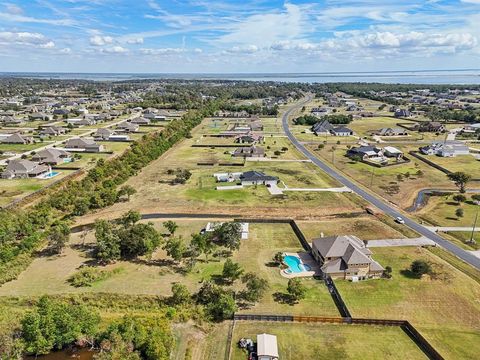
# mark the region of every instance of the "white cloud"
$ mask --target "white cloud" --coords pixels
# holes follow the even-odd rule
[[[156,49],[150,48],[142,48],[141,50],[140,48],[140,53],[144,55],[164,55],[177,54],[182,53],[186,51],[184,48],[154,48]]]
[[[105,48],[101,49],[101,52],[105,53],[114,54],[121,54],[128,53],[129,51],[129,50],[121,46],[111,46],[113,47]]]
[[[19,6],[15,4],[11,3],[5,3],[4,5],[8,13],[18,15],[23,13],[23,9]]]
[[[44,35],[39,33],[21,32],[0,32],[0,44],[9,45],[13,45],[32,46],[42,48],[52,48],[55,46],[54,42],[45,37]]]
[[[28,16],[25,16],[21,14],[8,13],[4,13],[0,12],[0,20],[7,22],[20,23],[35,23],[52,25],[59,26],[73,26],[78,25],[76,21],[69,19],[48,19],[36,18]]]
[[[142,37],[139,37],[135,38],[127,39],[126,42],[128,44],[142,44],[144,43],[144,39]]]
[[[230,49],[226,50],[225,49],[225,53],[244,54],[252,54],[257,52],[260,50],[258,46],[250,44],[250,45],[239,46],[235,46]]]
[[[113,43],[113,38],[109,36],[105,36],[95,35],[90,38],[90,44],[94,46],[104,46],[104,45]]]

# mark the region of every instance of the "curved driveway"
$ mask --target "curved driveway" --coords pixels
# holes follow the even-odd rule
[[[480,258],[477,257],[446,240],[440,236],[401,213],[394,207],[388,204],[378,197],[366,191],[325,163],[314,155],[303,145],[298,141],[292,133],[289,128],[288,120],[291,113],[297,110],[313,99],[312,95],[308,95],[306,100],[288,109],[284,114],[282,118],[282,122],[283,128],[290,141],[294,144],[296,148],[315,164],[329,175],[344,185],[348,187],[354,192],[368,202],[372,204],[391,217],[402,217],[405,221],[405,225],[409,227],[426,238],[430,239],[440,246],[476,268],[480,270]]]

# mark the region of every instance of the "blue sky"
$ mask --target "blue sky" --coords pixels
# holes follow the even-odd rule
[[[21,0],[0,1],[0,71],[129,72],[311,72],[480,68],[480,0],[460,0],[450,1],[382,0],[267,1],[259,0],[194,0],[178,1],[148,0]]]

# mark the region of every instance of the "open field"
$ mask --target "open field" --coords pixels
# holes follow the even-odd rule
[[[355,195],[324,192],[291,192],[280,197],[271,196],[265,186],[252,186],[242,189],[217,191],[213,174],[223,172],[242,172],[250,170],[262,171],[267,174],[279,177],[281,186],[285,184],[290,187],[314,188],[336,187],[340,185],[312,164],[301,162],[246,162],[244,166],[200,166],[198,162],[225,162],[244,163],[239,159],[232,159],[228,153],[235,148],[191,147],[200,141],[211,144],[211,138],[201,137],[201,128],[197,128],[192,134],[193,138],[184,140],[142,170],[139,175],[129,179],[127,183],[136,188],[137,192],[128,203],[118,203],[92,216],[112,216],[132,208],[144,213],[153,212],[194,212],[242,214],[246,216],[265,215],[264,214],[286,216],[285,209],[289,209],[288,216],[310,216],[314,214],[332,214],[359,210],[361,202]],[[272,148],[266,152],[272,151],[274,146],[289,148],[280,158],[291,159],[302,157],[285,138],[266,139],[272,142]],[[171,180],[176,176],[167,174],[168,169],[186,168],[192,174],[185,184],[171,185]],[[88,215],[79,221],[90,220]]]
[[[188,287],[192,292],[198,290],[202,281],[210,279],[212,275],[221,274],[224,259],[211,257],[207,263],[202,257],[190,273],[184,274],[167,256],[161,249],[154,253],[151,260],[145,259],[134,261],[121,261],[101,268],[108,270],[118,269],[118,273],[107,279],[85,288],[75,288],[68,283],[68,279],[80,266],[93,263],[90,253],[94,239],[93,232],[89,232],[84,245],[79,233],[72,235],[70,246],[60,255],[38,257],[17,279],[0,287],[0,296],[34,296],[44,294],[79,293],[85,292],[158,295],[169,296],[172,283],[180,282]],[[241,265],[246,272],[253,272],[268,280],[270,288],[258,305],[240,310],[250,313],[295,314],[327,316],[337,316],[338,312],[324,283],[318,280],[305,279],[304,282],[308,289],[306,298],[296,305],[283,304],[275,300],[275,293],[286,293],[287,279],[281,276],[279,268],[268,266],[277,251],[291,252],[302,251],[299,242],[288,224],[250,224],[249,239],[243,240],[239,251],[234,252],[233,260]],[[207,221],[177,221],[180,226],[177,232],[188,243],[191,234],[199,231],[205,226]],[[162,221],[154,221],[157,228],[163,231]]]
[[[371,138],[371,132],[374,131],[379,130],[382,128],[394,128],[398,127],[397,123],[402,123],[411,124],[412,126],[416,124],[415,122],[396,118],[392,117],[363,117],[365,118],[354,119],[350,124],[346,125],[356,133],[360,137],[365,138],[363,137]],[[419,133],[412,132],[411,136],[405,137],[410,140],[414,140],[422,137],[417,135]],[[385,137],[384,140],[388,140],[388,137]]]
[[[52,142],[46,141],[42,142],[38,142],[30,144],[10,144],[0,143],[0,151],[7,152],[22,153],[28,151],[33,151],[38,148],[48,145],[48,144]]]
[[[459,204],[453,200],[454,193],[449,195],[437,196],[431,196],[428,201],[427,205],[417,213],[419,217],[427,221],[435,226],[440,226],[469,227],[473,226],[474,220],[478,209],[478,205],[475,205],[472,201],[467,201],[471,197],[466,193],[467,202]],[[456,211],[458,208],[462,208],[464,212],[463,217],[456,217]]]
[[[419,155],[452,172],[456,172],[459,171],[463,172],[467,172],[473,177],[471,178],[480,179],[480,161],[470,155],[451,157],[450,158],[446,157],[434,156],[435,155],[429,156],[419,154]]]
[[[341,281],[336,281],[337,286],[353,317],[385,318],[409,320],[432,344],[438,351],[448,359],[474,358],[479,349],[480,331],[480,285],[471,278],[439,258],[429,251],[421,248],[376,248],[374,254],[375,259],[384,266],[389,266],[393,268],[392,279],[374,280],[356,283]],[[412,278],[408,270],[412,261],[417,259],[424,259],[431,264],[436,275],[420,279]]]
[[[410,162],[381,168],[374,167],[365,163],[352,160],[346,156],[347,146],[343,145],[335,145],[335,151],[330,144],[321,149],[313,145],[309,147],[316,155],[330,163],[350,177],[376,193],[398,205],[400,208],[407,208],[411,206],[419,190],[426,188],[431,188],[433,183],[436,188],[453,188],[453,184],[448,180],[446,175],[440,171],[435,169],[419,160],[411,157]],[[406,153],[409,148],[404,146],[397,147]]]
[[[285,323],[245,322],[241,321],[236,323],[232,343],[232,360],[247,360],[246,352],[239,348],[236,343],[240,338],[250,338],[256,342],[256,334],[266,333],[276,335],[279,349],[279,357],[286,360],[303,359],[408,359],[427,359],[423,353],[399,327],[386,327],[355,325],[316,324]]]
[[[364,215],[365,216],[350,218],[338,218],[313,221],[297,221],[297,224],[307,239],[309,241],[315,238],[321,237],[322,232],[325,237],[341,234],[348,234],[357,236],[361,239],[366,240],[395,239],[405,237],[405,235],[399,231],[387,225],[374,216]]]

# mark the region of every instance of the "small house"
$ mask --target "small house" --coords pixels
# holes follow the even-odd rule
[[[266,175],[265,173],[258,171],[248,171],[241,174],[240,178],[241,184],[245,186],[246,185],[266,185],[268,186],[273,184],[277,184],[279,180],[278,177]]]
[[[77,138],[73,138],[66,141],[65,147],[66,149],[79,151],[90,152],[100,152],[104,150],[104,149],[103,145],[99,144],[98,144],[94,141],[89,139]]]
[[[39,151],[36,154],[32,156],[32,161],[38,162],[40,164],[45,164],[54,166],[57,165],[69,162],[71,161],[71,155],[67,151],[60,149],[53,148],[50,148]]]
[[[344,126],[339,126],[341,127],[336,127],[331,131],[332,135],[337,136],[345,137],[346,136],[351,136],[354,134],[352,130]]]
[[[233,157],[254,158],[261,158],[265,156],[265,150],[261,147],[255,146],[252,146],[248,147],[242,147],[238,148],[234,151],[232,155]]]

